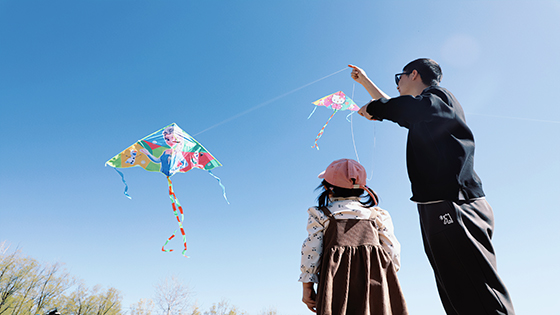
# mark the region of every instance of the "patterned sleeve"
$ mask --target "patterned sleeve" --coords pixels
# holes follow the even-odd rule
[[[394,229],[391,217],[387,211],[380,208],[376,207],[377,214],[376,223],[378,230],[381,245],[386,252],[390,255],[392,260],[395,265],[397,272],[400,268],[400,253],[401,247],[394,233]]]
[[[300,282],[311,282],[318,283],[319,279],[318,278],[320,259],[322,253],[323,243],[323,232],[325,228],[324,225],[326,218],[323,214],[314,207],[308,209],[308,214],[309,214],[307,227],[308,235],[302,246],[301,255],[301,273],[299,279]]]

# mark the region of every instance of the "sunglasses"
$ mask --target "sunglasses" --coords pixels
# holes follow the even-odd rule
[[[401,76],[404,75],[408,75],[412,73],[413,72],[405,72],[401,73],[395,74],[395,79],[396,85],[398,85],[401,79]]]

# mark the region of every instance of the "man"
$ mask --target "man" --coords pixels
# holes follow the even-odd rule
[[[461,105],[449,91],[439,86],[442,74],[440,66],[434,60],[423,58],[412,61],[404,67],[403,72],[394,76],[400,96],[391,98],[377,87],[360,68],[351,65],[353,79],[364,86],[373,99],[359,110],[359,114],[371,120],[390,120],[409,130],[407,144],[407,169],[412,188],[411,200],[417,203],[425,251],[434,272],[441,301],[447,314],[468,315],[495,314],[514,314],[513,306],[506,288],[497,274],[496,260],[491,241],[493,230],[493,212],[485,197],[481,182],[474,170],[474,137],[466,122]]]

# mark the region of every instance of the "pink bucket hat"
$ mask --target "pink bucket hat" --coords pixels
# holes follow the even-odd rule
[[[356,161],[351,159],[341,159],[333,162],[328,166],[326,170],[320,173],[318,177],[324,179],[331,184],[342,188],[353,189],[364,189],[366,182],[367,175],[364,167]]]
[[[335,186],[348,189],[363,189],[374,198],[376,205],[378,201],[377,195],[366,185],[367,176],[365,168],[361,164],[354,160],[350,159],[341,159],[333,162],[328,166],[326,170],[319,174],[318,177],[323,179]]]

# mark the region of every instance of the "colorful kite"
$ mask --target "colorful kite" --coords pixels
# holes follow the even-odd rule
[[[125,195],[130,198],[127,192],[128,188],[124,179],[124,175],[116,168],[126,168],[139,166],[149,171],[157,171],[166,175],[168,180],[169,194],[172,204],[173,211],[176,217],[182,234],[184,246],[183,254],[184,256],[187,249],[186,236],[183,227],[184,214],[182,207],[174,193],[170,177],[176,173],[184,173],[194,168],[205,170],[218,181],[223,190],[223,195],[226,200],[225,187],[221,184],[221,180],[211,172],[212,169],[221,165],[204,147],[174,123],[141,139],[105,163],[113,167],[120,174],[125,185]],[[170,236],[162,247],[162,251],[169,252],[174,250],[164,249],[168,242],[175,237],[177,230]]]
[[[316,105],[313,111],[308,118],[309,119],[313,114],[318,106],[324,106],[328,108],[332,108],[333,112],[318,134],[315,140],[315,143],[312,147],[319,149],[317,142],[322,135],[327,125],[332,118],[338,111],[349,110],[358,112],[359,108],[354,101],[345,95],[342,91],[338,91],[338,92],[331,94],[320,99],[312,103]]]

